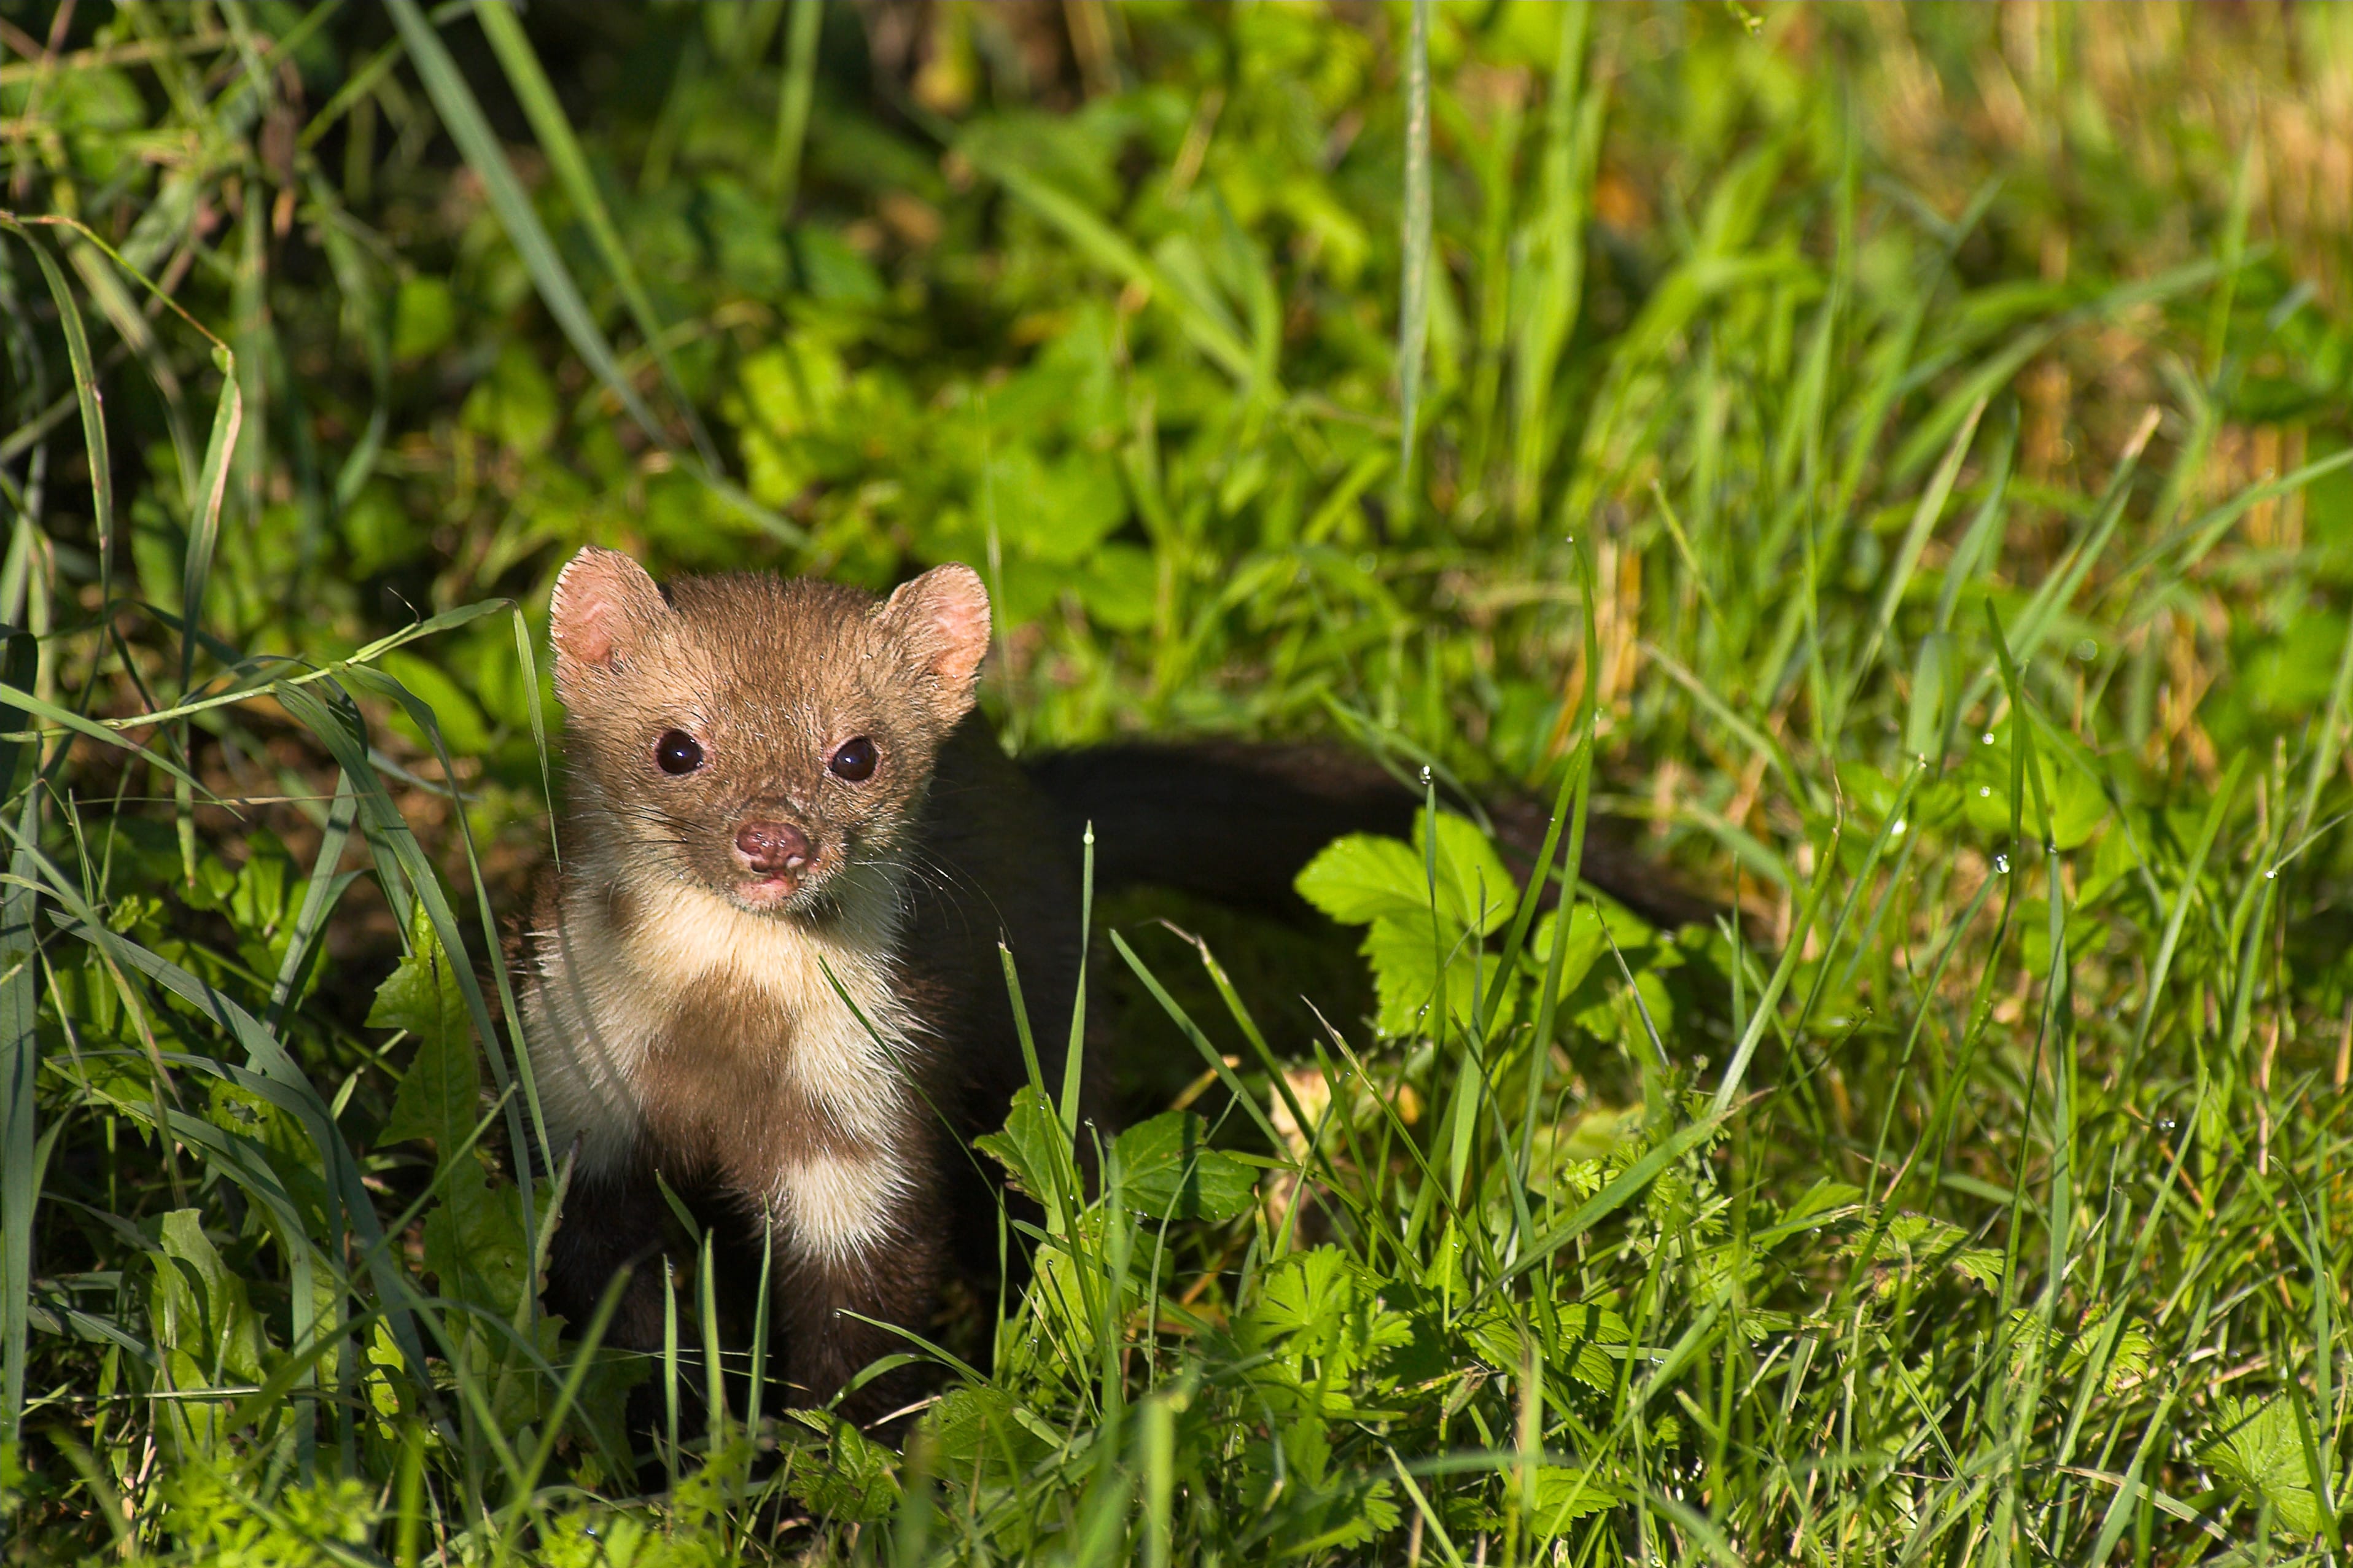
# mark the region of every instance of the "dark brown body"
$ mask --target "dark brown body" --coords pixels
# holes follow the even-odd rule
[[[930,1337],[938,1291],[949,1274],[985,1278],[997,1268],[997,1191],[969,1151],[971,1138],[997,1127],[1027,1074],[998,944],[1015,954],[1035,1043],[1050,1083],[1060,1083],[1079,958],[1081,847],[976,715],[944,745],[917,831],[896,968],[901,1000],[913,1020],[899,1061],[916,1093],[900,1113],[905,1177],[885,1244],[849,1262],[809,1255],[764,1220],[762,1197],[781,1150],[825,1148],[837,1135],[779,1069],[785,1055],[764,1038],[759,997],[723,984],[696,995],[648,1058],[644,1096],[651,1112],[627,1162],[575,1182],[550,1254],[548,1308],[582,1325],[619,1268],[633,1268],[607,1342],[642,1352],[659,1349],[665,1333],[661,1251],[675,1224],[656,1173],[713,1230],[732,1319],[746,1317],[761,1246],[772,1247],[773,1363],[795,1402],[826,1400],[874,1359],[909,1346],[864,1318],[902,1325]],[[871,1384],[848,1403],[851,1413],[871,1419],[902,1405],[917,1382],[905,1374]]]
[[[565,864],[535,910],[524,1015],[553,1160],[574,1162],[574,1180],[550,1256],[547,1305],[580,1328],[622,1268],[630,1268],[607,1342],[649,1352],[664,1343],[669,1188],[711,1229],[723,1279],[740,1290],[769,1268],[775,1367],[797,1403],[832,1401],[867,1365],[930,1331],[944,1280],[997,1268],[1000,1192],[969,1148],[973,1136],[999,1126],[1027,1071],[1000,952],[1014,955],[1045,1080],[1060,1084],[1082,940],[1081,833],[1096,825],[1100,885],[1155,881],[1237,903],[1303,913],[1291,883],[1314,851],[1344,832],[1407,832],[1419,799],[1366,762],[1303,748],[1116,746],[1013,764],[973,710],[972,684],[990,637],[986,593],[966,568],[938,567],[883,601],[834,584],[745,574],[657,585],[624,556],[587,550],[559,580],[554,616],[558,689],[567,707]],[[904,1368],[851,1391],[843,1408],[864,1420],[899,1409],[920,1381]],[[1106,1076],[1089,1063],[1086,1109],[1099,1114]],[[1654,889],[1624,887],[1629,901],[1667,915]]]

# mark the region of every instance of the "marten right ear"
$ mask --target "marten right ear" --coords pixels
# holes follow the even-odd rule
[[[934,568],[900,586],[876,612],[877,617],[911,648],[932,677],[932,700],[941,724],[953,727],[974,706],[974,679],[991,644],[991,617],[987,592],[978,574],[965,565],[950,563]]]
[[[551,608],[551,633],[557,658],[558,678],[571,678],[622,662],[671,611],[654,581],[634,560],[620,552],[591,546],[584,548],[565,566],[554,586]]]

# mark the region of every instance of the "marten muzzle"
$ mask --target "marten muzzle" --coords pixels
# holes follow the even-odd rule
[[[806,832],[792,824],[776,821],[752,821],[740,826],[734,839],[737,858],[746,870],[765,881],[782,882],[796,885],[815,857],[815,850]]]

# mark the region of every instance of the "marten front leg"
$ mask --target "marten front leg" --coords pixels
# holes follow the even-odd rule
[[[944,1273],[946,1247],[941,1215],[896,1215],[890,1240],[858,1253],[814,1253],[789,1236],[777,1237],[772,1309],[786,1328],[785,1368],[794,1405],[820,1405],[834,1398],[858,1373],[880,1357],[916,1348],[907,1339],[881,1325],[898,1325],[925,1335]],[[919,1368],[908,1365],[871,1380],[843,1402],[840,1413],[852,1421],[871,1423],[919,1397],[924,1377]]]
[[[625,1267],[633,1269],[601,1342],[619,1349],[651,1352],[663,1348],[666,1285],[660,1263],[668,1209],[651,1178],[633,1173],[580,1176],[571,1186],[550,1247],[548,1275],[543,1299],[548,1310],[565,1319],[574,1337],[586,1336],[611,1279]]]

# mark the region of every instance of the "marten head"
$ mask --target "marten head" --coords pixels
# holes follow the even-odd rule
[[[754,573],[679,579],[665,591],[626,554],[591,547],[581,551],[558,576],[552,613],[557,690],[566,708],[574,824],[596,840],[565,846],[617,865],[626,876],[661,875],[703,888],[750,912],[813,916],[826,910],[863,868],[892,871],[922,803],[940,745],[975,704],[975,678],[990,639],[989,600],[978,575],[961,564],[940,565],[881,599],[836,584]]]

